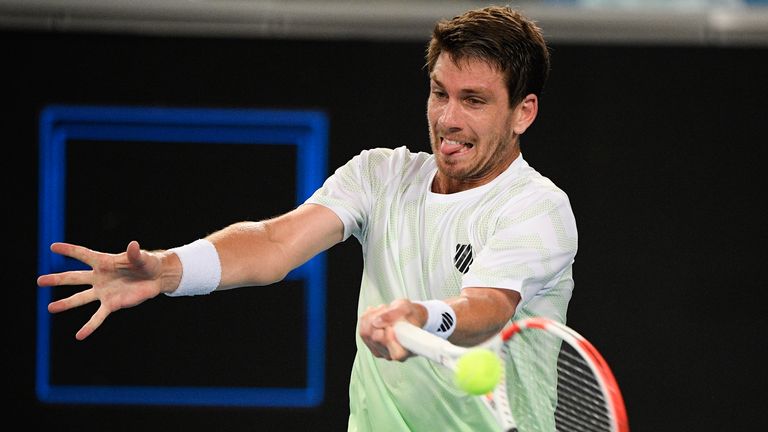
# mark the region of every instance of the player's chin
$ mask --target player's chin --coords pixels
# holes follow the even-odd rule
[[[448,159],[440,158],[438,161],[438,168],[441,173],[449,178],[460,179],[467,177],[470,170],[471,165],[466,161],[454,159]]]

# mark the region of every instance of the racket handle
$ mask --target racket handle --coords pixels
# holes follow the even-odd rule
[[[405,348],[415,354],[429,359],[436,362],[450,367],[454,361],[466,352],[466,348],[459,347],[440,337],[430,333],[406,321],[399,321],[394,326],[395,333],[399,343]]]

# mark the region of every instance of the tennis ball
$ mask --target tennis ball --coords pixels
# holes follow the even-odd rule
[[[487,349],[475,348],[468,351],[457,360],[455,372],[455,382],[458,387],[470,394],[479,395],[490,393],[499,382],[502,374],[502,366],[498,357],[491,351]]]

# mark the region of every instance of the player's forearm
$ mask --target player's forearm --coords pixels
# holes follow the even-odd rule
[[[278,217],[260,222],[244,222],[236,223],[208,236],[208,240],[213,242],[218,252],[222,270],[221,279],[218,289],[226,289],[244,286],[254,286],[267,285],[281,280],[292,270],[298,267],[319,253],[329,248],[343,239],[343,226],[339,218],[330,209],[317,205],[302,205],[296,209]]]
[[[221,290],[244,286],[258,286],[271,284],[281,280],[295,267],[301,264],[293,259],[282,244],[276,240],[267,222],[238,222],[206,237],[213,243],[217,250],[221,264],[221,281],[218,289]]]
[[[489,288],[465,288],[460,296],[447,300],[448,304],[453,308],[456,314],[456,328],[449,339],[454,344],[465,346],[472,346],[480,343],[495,335],[507,324],[514,314],[515,310],[520,298],[519,293],[509,290]]]

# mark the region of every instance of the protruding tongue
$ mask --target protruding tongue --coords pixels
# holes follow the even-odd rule
[[[444,139],[441,143],[440,150],[442,154],[447,155],[451,155],[462,150],[465,146],[463,144],[453,141],[449,141]]]

